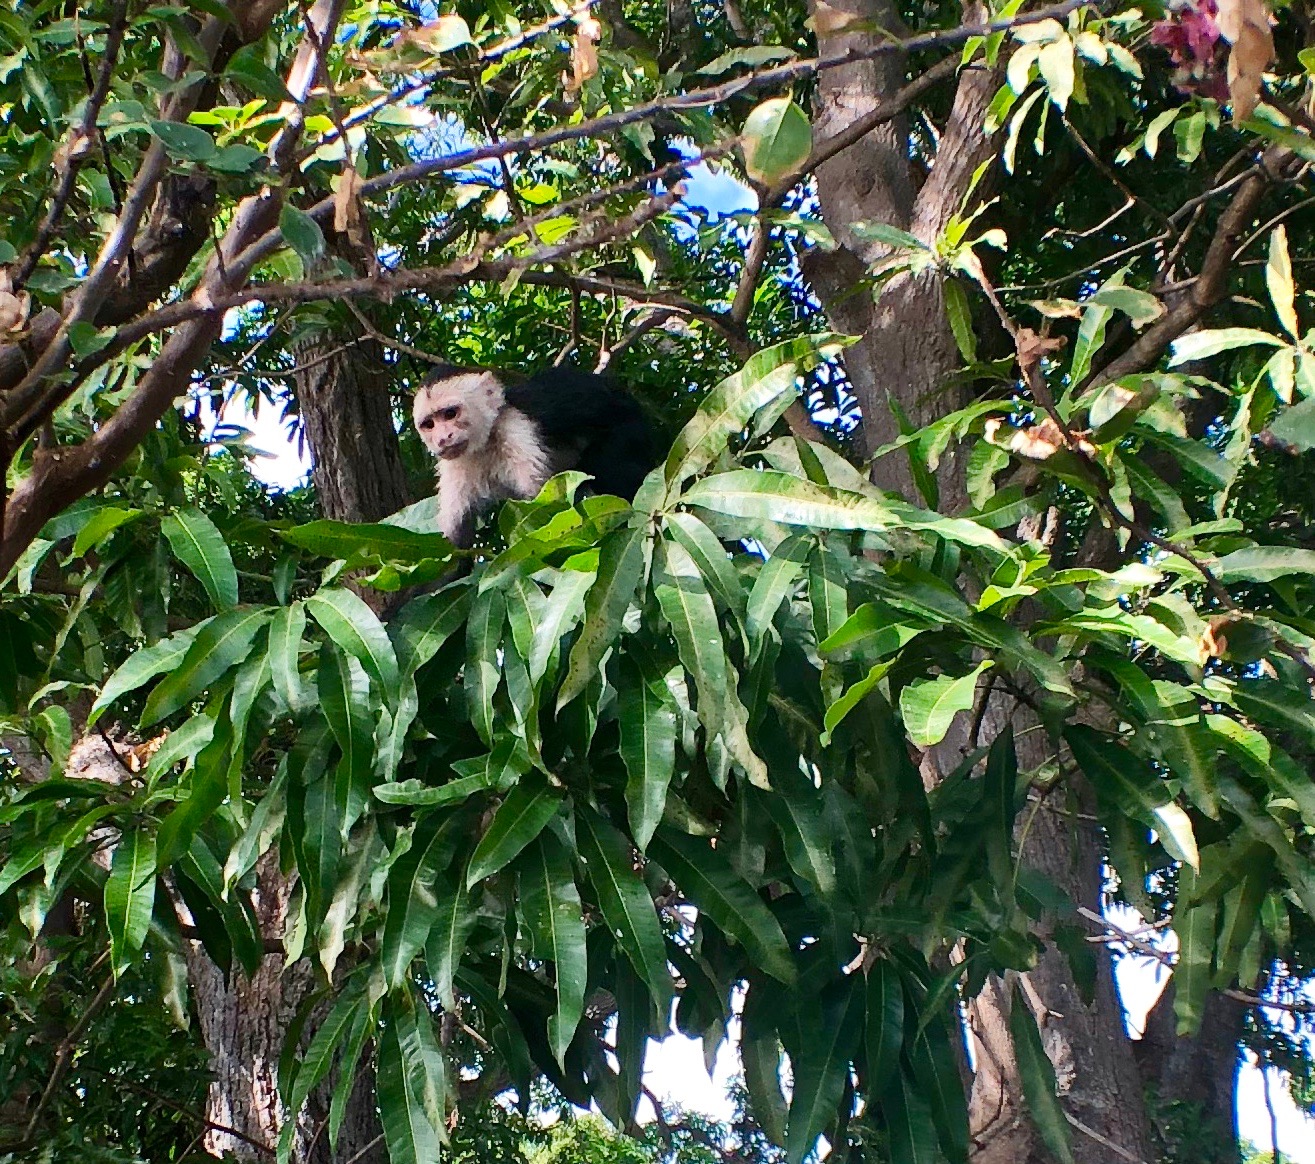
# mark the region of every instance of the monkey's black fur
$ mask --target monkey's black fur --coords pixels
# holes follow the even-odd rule
[[[646,474],[657,464],[652,428],[637,400],[606,377],[569,368],[551,368],[540,371],[522,382],[505,384],[506,402],[531,418],[560,462],[595,478],[587,486],[591,491],[633,499]]]

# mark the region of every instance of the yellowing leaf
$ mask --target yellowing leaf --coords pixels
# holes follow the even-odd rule
[[[771,185],[793,174],[808,158],[812,145],[811,125],[804,110],[789,98],[773,98],[763,102],[752,111],[745,123],[742,138],[746,171],[751,178],[764,184]]]
[[[1299,338],[1298,322],[1294,306],[1295,294],[1291,261],[1288,247],[1285,227],[1280,225],[1271,233],[1268,259],[1265,273],[1268,292],[1281,325],[1294,339]]]

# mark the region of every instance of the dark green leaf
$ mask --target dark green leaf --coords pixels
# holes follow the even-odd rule
[[[1043,1142],[1053,1157],[1062,1164],[1073,1164],[1065,1113],[1057,1096],[1054,1069],[1046,1053],[1033,1015],[1019,985],[1014,984],[1009,1020],[1017,1064],[1029,1115]]]
[[[124,972],[140,952],[150,927],[151,916],[154,906],[156,882],[156,844],[154,835],[139,830],[123,834],[113,854],[110,871],[104,890],[104,910],[111,943],[111,964],[116,977]]]
[[[670,874],[692,903],[725,934],[743,946],[757,967],[787,984],[795,979],[795,970],[789,943],[776,919],[760,896],[731,866],[719,849],[711,847],[707,841],[662,826],[658,829],[650,845],[650,853]]]
[[[216,153],[215,143],[210,134],[200,127],[192,124],[151,120],[150,125],[151,131],[163,144],[170,156],[183,161],[206,162]]]
[[[665,1013],[672,997],[672,985],[668,969],[659,920],[649,893],[635,872],[631,849],[624,836],[605,820],[583,805],[577,805],[575,817],[579,852],[585,864],[606,924],[640,976],[648,986],[660,1012]]]
[[[466,884],[471,887],[502,869],[539,835],[562,805],[561,791],[553,788],[540,773],[527,773],[510,792],[498,809],[471,857]]]
[[[583,910],[569,857],[561,842],[549,831],[544,831],[525,853],[518,865],[518,879],[520,908],[533,937],[536,956],[553,963],[557,1005],[548,1025],[549,1041],[555,1058],[562,1064],[583,1014],[588,974]]]
[[[450,818],[431,813],[419,820],[411,847],[390,870],[388,884],[388,909],[381,940],[381,961],[386,984],[393,990],[405,981],[412,961],[426,943],[440,911],[439,889],[442,875],[452,862],[457,841],[455,830],[450,825]]]
[[[269,609],[247,608],[228,611],[203,624],[182,660],[155,688],[148,699],[139,726],[148,727],[200,696],[214,682],[245,659],[250,652],[256,636],[270,618]]]
[[[306,267],[310,267],[324,254],[325,240],[320,226],[310,215],[290,203],[286,203],[280,213],[279,228],[284,239],[301,258]]]
[[[864,993],[857,975],[850,975],[823,1004],[821,1021],[804,1046],[803,1053],[793,1059],[793,1091],[789,1111],[787,1138],[787,1158],[790,1164],[800,1164],[812,1151],[819,1137],[835,1116],[849,1076],[850,1063],[859,1042],[862,1020]]]
[[[641,851],[645,849],[665,809],[668,788],[675,769],[677,710],[674,698],[661,676],[651,676],[630,654],[621,657],[618,691],[618,724],[621,738],[620,751],[627,770],[626,799],[631,830]]]
[[[162,519],[161,528],[175,555],[202,584],[217,611],[224,611],[236,605],[238,598],[238,579],[231,555],[222,535],[211,519],[197,509],[189,508],[176,511]]]

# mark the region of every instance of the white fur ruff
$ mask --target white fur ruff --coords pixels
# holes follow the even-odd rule
[[[510,498],[527,499],[534,497],[552,474],[552,459],[533,420],[514,408],[502,406],[486,444],[476,450],[468,450],[459,457],[438,462],[439,525],[445,534],[453,538],[467,516],[482,511],[496,502]]]

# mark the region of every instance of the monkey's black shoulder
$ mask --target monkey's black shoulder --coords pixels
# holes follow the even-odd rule
[[[568,367],[542,370],[523,382],[505,385],[506,402],[529,416],[538,426],[545,442],[556,449],[574,451],[574,467],[595,477],[594,490],[632,499],[644,477],[657,463],[653,433],[648,418],[635,398],[608,378]]]

